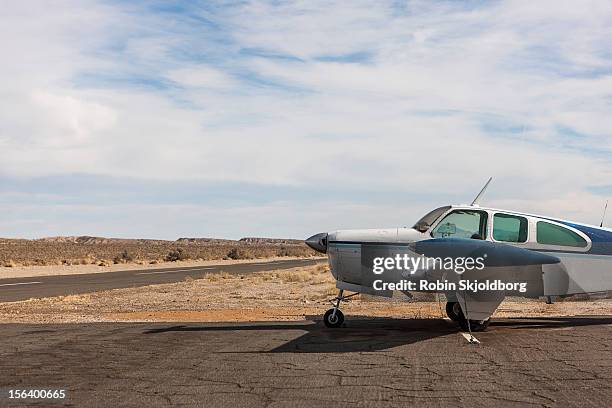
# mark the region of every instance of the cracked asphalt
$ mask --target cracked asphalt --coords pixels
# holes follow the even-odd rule
[[[374,319],[347,316],[346,328],[326,329],[320,322],[214,323],[102,323],[49,325],[7,324],[1,325],[0,374],[0,406],[115,406],[308,407],[316,405],[367,407],[440,406],[498,407],[514,406],[609,406],[612,396],[612,317],[499,319],[492,323],[488,331],[476,334],[481,344],[471,346],[450,321],[433,319],[415,320]],[[8,389],[67,389],[66,400],[8,400]]]

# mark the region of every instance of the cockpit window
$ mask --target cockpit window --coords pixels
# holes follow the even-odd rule
[[[441,216],[452,207],[450,206],[440,207],[435,209],[428,213],[419,220],[412,228],[416,230],[422,232],[426,232],[433,223]]]
[[[432,233],[433,238],[456,238],[479,239],[486,239],[487,219],[487,213],[483,211],[471,210],[455,210],[447,215],[435,228]]]

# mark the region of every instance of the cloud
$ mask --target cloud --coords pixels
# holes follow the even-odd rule
[[[231,76],[220,70],[203,65],[193,66],[195,67],[177,69],[170,71],[167,75],[168,78],[174,82],[186,88],[208,88],[227,89],[235,86],[235,82]]]
[[[100,180],[122,178],[142,186],[142,195],[155,190],[155,183],[189,182],[173,194],[182,197],[198,185],[219,197],[226,197],[222,186],[279,187],[307,192],[309,197],[276,195],[268,202],[211,200],[206,218],[224,218],[228,228],[215,228],[218,233],[233,236],[273,233],[301,236],[322,228],[408,224],[442,200],[466,203],[490,174],[496,178],[489,195],[490,203],[596,223],[612,171],[611,105],[612,87],[612,5],[600,0],[578,7],[570,2],[324,2],[183,3],[170,6],[147,3],[96,2],[65,2],[53,8],[15,3],[4,8],[0,39],[4,62],[0,68],[3,84],[0,101],[0,148],[9,154],[0,164],[0,174],[17,181],[4,194],[40,194],[35,190],[24,191],[28,181],[47,176],[62,178],[90,174],[94,188]],[[47,229],[27,223],[27,219],[41,219],[39,209],[78,203],[72,198],[58,200],[38,196],[40,208],[14,210],[24,226],[6,229],[14,234],[37,235]],[[123,234],[135,236],[144,230],[144,218],[129,227],[107,222]],[[198,213],[188,198],[163,208],[173,208]],[[93,215],[83,210],[74,222],[94,228]],[[156,236],[177,236],[179,229],[165,222]],[[273,213],[280,208],[294,228],[280,227]],[[72,224],[66,216],[57,217],[57,233]],[[127,214],[137,213],[139,201],[130,199]],[[245,226],[243,220],[258,216],[262,223]],[[113,213],[109,201],[95,211]],[[326,188],[338,192],[331,201],[326,196]],[[332,218],[320,215],[322,201]],[[228,217],[230,209],[244,218]],[[7,211],[18,204],[4,203]]]
[[[39,108],[36,116],[44,123],[46,128],[56,130],[62,135],[58,135],[59,142],[66,148],[71,139],[75,142],[85,142],[93,137],[95,133],[111,128],[116,122],[116,113],[108,107],[97,103],[84,101],[68,95],[56,95],[44,92],[35,91],[31,96],[35,106]],[[48,132],[38,135],[42,137],[38,143],[45,144],[54,142],[54,138]]]

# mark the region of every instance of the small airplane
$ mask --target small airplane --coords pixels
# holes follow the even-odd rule
[[[327,254],[331,273],[335,279],[339,293],[324,316],[324,324],[328,327],[340,327],[345,320],[339,304],[360,293],[391,297],[394,290],[399,290],[411,298],[411,292],[443,293],[447,299],[446,312],[449,318],[457,322],[463,331],[485,331],[492,315],[506,295],[545,299],[547,303],[552,303],[553,298],[612,290],[612,229],[602,227],[604,222],[598,227],[555,218],[479,206],[479,201],[492,180],[491,177],[470,205],[448,205],[430,211],[411,227],[379,229],[345,230],[315,234],[305,241],[308,246],[319,252]],[[473,259],[479,268],[457,270],[457,264],[450,270],[435,260],[451,258],[466,266],[466,259]],[[345,296],[344,291],[356,292]],[[434,259],[433,264],[423,261]]]

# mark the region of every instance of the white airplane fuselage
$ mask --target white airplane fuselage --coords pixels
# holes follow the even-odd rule
[[[372,274],[372,265],[363,263],[363,251],[365,246],[381,249],[381,256],[409,251],[407,244],[436,238],[435,230],[451,213],[464,210],[483,212],[486,216],[483,240],[512,246],[552,255],[559,258],[560,263],[551,265],[543,265],[541,276],[530,276],[531,286],[525,295],[529,297],[548,296],[559,296],[612,290],[612,230],[558,219],[497,209],[468,206],[450,206],[423,231],[407,227],[378,229],[342,230],[327,233],[327,253],[331,272],[336,280],[338,288],[384,296],[391,296],[388,292],[375,291],[372,287],[364,286],[363,277]],[[497,239],[494,233],[495,223],[504,221],[506,216],[521,218],[526,220],[526,233],[521,242],[511,242]],[[550,225],[556,226],[560,232],[582,239],[579,247],[574,241],[570,247],[561,242],[543,242],[538,239],[538,228],[545,228],[537,223],[544,223],[550,229]],[[423,278],[428,276],[413,276],[412,278]]]

